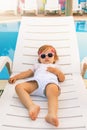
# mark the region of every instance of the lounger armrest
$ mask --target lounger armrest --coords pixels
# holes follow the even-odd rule
[[[12,64],[12,63],[11,59],[7,56],[0,56],[0,72],[1,72],[5,65],[6,65],[6,66],[8,70],[9,74],[11,74]]]

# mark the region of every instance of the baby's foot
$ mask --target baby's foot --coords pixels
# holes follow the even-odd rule
[[[32,120],[36,120],[37,117],[39,113],[40,109],[40,107],[39,106],[34,104],[35,105],[31,105],[29,111],[29,115]]]
[[[57,116],[52,115],[48,114],[45,118],[46,121],[51,124],[55,126],[58,126],[59,124]]]

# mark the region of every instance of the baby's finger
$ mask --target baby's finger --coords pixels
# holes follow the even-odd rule
[[[10,78],[9,81],[9,83],[14,83],[14,79]]]

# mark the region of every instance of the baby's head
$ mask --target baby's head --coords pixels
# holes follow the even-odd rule
[[[39,57],[38,61],[41,63],[54,63],[58,60],[58,56],[56,50],[53,46],[49,45],[44,45],[40,47],[38,51],[38,55]]]

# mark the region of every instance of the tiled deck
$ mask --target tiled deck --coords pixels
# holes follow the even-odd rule
[[[0,90],[4,89],[6,84],[8,81],[9,80],[0,80]]]
[[[0,13],[0,22],[8,21],[13,20],[17,20],[17,21],[21,20],[22,16],[20,15],[15,15],[12,13]],[[59,16],[57,17],[65,16],[65,14],[63,14],[60,16],[58,14],[54,15],[56,14],[49,14],[46,16],[44,14],[39,14],[36,16],[34,14],[30,14],[28,13],[23,15],[24,16],[32,16],[30,17],[34,16],[37,17],[37,16],[41,17],[47,17],[48,16],[49,17],[50,16],[52,17]],[[87,13],[85,14],[81,15],[83,16],[77,15],[76,14],[72,16],[75,18],[73,19],[78,20],[87,20]]]

